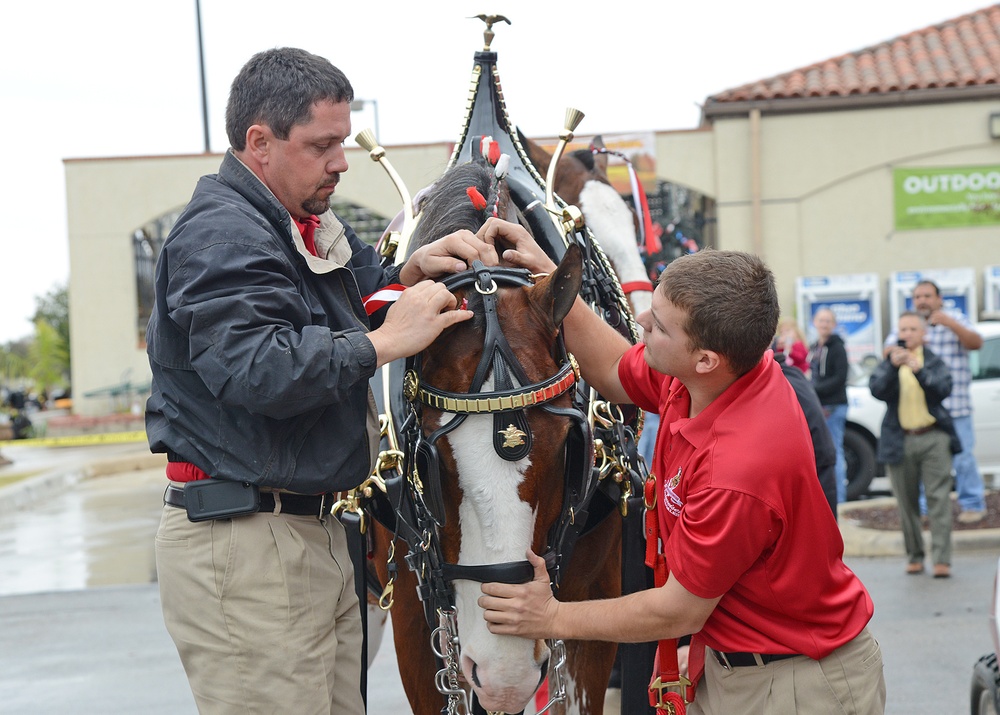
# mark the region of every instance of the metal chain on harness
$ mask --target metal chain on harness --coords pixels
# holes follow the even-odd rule
[[[620,407],[609,402],[594,399],[590,406],[590,416],[595,434],[595,462],[601,482],[610,477],[618,486],[620,491],[618,507],[623,518],[628,516],[628,501],[641,483],[635,478],[640,476],[637,465],[623,447],[627,442],[626,431],[627,427]],[[603,434],[603,438],[596,435]]]
[[[457,613],[454,607],[437,609],[439,626],[431,632],[431,647],[436,656],[442,661],[443,667],[435,673],[435,684],[438,690],[446,699],[446,706],[442,712],[448,715],[469,715],[471,708],[467,691],[459,682],[461,655],[457,624]]]
[[[549,689],[549,702],[541,709],[537,711],[536,715],[542,715],[558,703],[565,703],[567,696],[567,689],[568,677],[566,672],[567,662],[566,646],[562,640],[547,640],[547,644],[550,650]]]

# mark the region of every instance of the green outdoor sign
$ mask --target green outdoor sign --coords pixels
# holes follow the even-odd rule
[[[894,186],[895,230],[1000,225],[1000,165],[985,166],[903,169],[893,169]]]

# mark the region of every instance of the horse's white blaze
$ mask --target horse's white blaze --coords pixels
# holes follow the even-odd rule
[[[580,192],[579,203],[587,224],[610,261],[621,283],[649,280],[638,249],[633,216],[626,204],[612,186],[596,180],[589,180]],[[651,302],[651,293],[647,291],[635,291],[628,296],[635,316],[648,309]]]
[[[526,551],[531,545],[535,516],[531,507],[519,498],[518,489],[530,464],[529,457],[512,463],[499,457],[493,447],[493,415],[469,415],[462,425],[447,435],[455,460],[463,495],[459,508],[461,536],[459,563],[463,565],[490,564],[524,560]],[[471,664],[476,663],[476,677],[481,685],[480,700],[485,708],[515,712],[521,709],[537,687],[540,674],[540,663],[535,656],[535,641],[520,638],[494,635],[489,632],[478,599],[482,595],[479,582],[461,580],[454,583],[465,678],[472,682]],[[452,415],[444,414],[441,423],[446,423]],[[482,389],[493,389],[489,379]],[[547,652],[542,652],[540,661],[547,659]]]

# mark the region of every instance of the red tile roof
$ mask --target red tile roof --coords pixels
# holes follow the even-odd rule
[[[706,115],[721,113],[718,104],[738,102],[767,102],[770,108],[777,109],[782,100],[800,100],[793,103],[805,110],[802,100],[812,98],[847,98],[853,96],[884,96],[894,93],[951,88],[996,86],[1000,81],[1000,3],[969,14],[857,51],[776,76],[737,87],[709,97],[706,102]],[[821,102],[830,109],[830,102]]]

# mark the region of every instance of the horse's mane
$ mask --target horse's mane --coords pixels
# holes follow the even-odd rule
[[[502,218],[515,218],[507,214],[510,206],[509,192],[505,183],[495,179],[493,167],[481,160],[475,159],[451,168],[432,186],[424,197],[419,200],[418,210],[420,217],[410,241],[411,250],[463,228],[475,232],[484,225],[496,206],[498,216]],[[485,199],[486,207],[482,209],[477,208],[469,194],[470,187]]]

